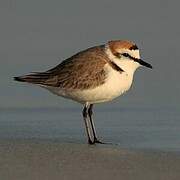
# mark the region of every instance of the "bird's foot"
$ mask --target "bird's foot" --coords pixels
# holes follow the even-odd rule
[[[90,138],[88,141],[88,144],[92,145],[97,144],[107,144],[114,145],[111,143],[106,143],[101,141],[96,138],[95,138],[93,142]]]
[[[108,142],[103,142],[101,141],[96,138],[95,137],[94,143],[99,144],[114,145],[118,145],[119,144],[115,144]]]
[[[107,144],[103,142],[102,142],[96,138],[95,137],[94,143],[101,144]]]
[[[92,145],[95,144],[107,144],[102,142],[101,141],[96,138],[95,138],[93,142],[90,138],[88,141],[88,144]]]
[[[95,141],[92,141],[90,138],[88,141],[88,144],[92,145],[95,144]]]

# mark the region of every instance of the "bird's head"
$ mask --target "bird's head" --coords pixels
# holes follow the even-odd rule
[[[127,70],[131,70],[134,72],[138,67],[143,66],[147,67],[152,69],[152,65],[144,61],[140,58],[140,53],[138,48],[136,44],[130,41],[124,40],[117,40],[115,41],[109,41],[106,45],[106,52],[111,61],[113,61],[119,65],[123,70],[123,67],[125,71]]]

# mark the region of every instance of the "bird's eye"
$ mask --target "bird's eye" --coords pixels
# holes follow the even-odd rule
[[[121,54],[125,57],[129,57],[131,56],[127,53],[123,53]]]

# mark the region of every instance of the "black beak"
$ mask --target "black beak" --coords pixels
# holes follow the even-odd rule
[[[137,59],[136,61],[143,66],[147,67],[152,69],[152,65],[140,59]]]

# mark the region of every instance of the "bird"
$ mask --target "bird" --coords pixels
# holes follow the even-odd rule
[[[82,113],[86,131],[87,137],[87,142],[90,144],[94,144],[99,143],[103,144],[103,142],[98,139],[93,118],[93,110],[94,104],[106,102],[111,101],[116,98],[120,96],[130,89],[133,81],[134,73],[138,67],[144,66],[152,69],[152,65],[146,62],[140,58],[140,53],[139,49],[135,43],[131,41],[127,40],[111,40],[101,45],[97,45],[81,51],[70,57],[64,60],[57,65],[55,67],[43,72],[36,72],[25,75],[14,77],[14,80],[22,82],[30,83],[39,86],[48,90],[52,93],[62,97],[70,99],[79,103],[83,105]]]

